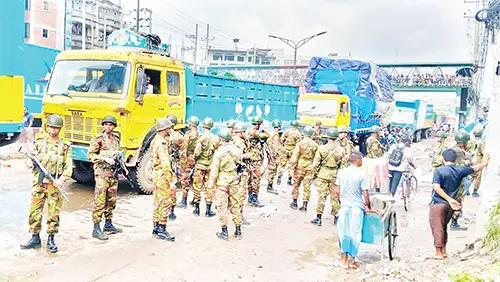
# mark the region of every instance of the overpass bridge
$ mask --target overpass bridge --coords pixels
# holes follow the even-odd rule
[[[450,94],[455,92],[454,101],[443,106],[447,111],[449,115],[454,114],[460,117],[456,122],[463,120],[470,110],[467,102],[473,85],[472,74],[473,63],[465,62],[443,63],[430,63],[404,63],[378,64],[378,66],[386,70],[393,78],[392,82],[396,95],[400,94],[408,96],[414,95],[418,97],[425,95],[431,98],[434,96],[433,102],[437,102],[439,97],[431,94],[446,93]],[[225,65],[223,66],[211,66],[202,68],[201,70],[209,73],[242,79],[258,81],[266,83],[293,85],[300,87],[301,92],[305,91],[304,84],[308,66],[306,65],[290,66],[268,65]]]

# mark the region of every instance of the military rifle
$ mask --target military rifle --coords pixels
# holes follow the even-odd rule
[[[39,174],[38,180],[38,184],[41,185],[43,184],[43,180],[45,177],[54,185],[61,195],[66,201],[69,201],[68,197],[67,197],[62,189],[63,188],[56,185],[55,184],[56,180],[50,173],[45,166],[43,166],[41,162],[32,154],[27,151],[23,152],[32,162],[36,170],[38,170]],[[22,147],[20,147],[18,152],[21,152]]]

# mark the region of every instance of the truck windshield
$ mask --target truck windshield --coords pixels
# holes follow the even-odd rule
[[[310,99],[299,99],[297,109],[297,116],[313,117],[317,117],[334,118],[336,115],[338,108],[338,100],[330,100],[324,99],[326,100]]]
[[[87,94],[95,93],[106,94],[106,97],[110,97],[123,98],[127,88],[127,83],[129,80],[131,67],[128,62],[113,61],[83,60],[63,60],[56,63],[51,76],[47,91],[47,95],[55,95],[76,96],[80,93],[86,93],[85,96],[90,96]],[[101,95],[94,95],[98,97]]]

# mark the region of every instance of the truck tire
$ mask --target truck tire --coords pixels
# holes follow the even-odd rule
[[[152,154],[150,150],[146,150],[135,167],[130,169],[129,174],[129,178],[133,185],[135,190],[137,190],[138,193],[147,195],[152,194],[154,185],[153,182],[152,159]]]
[[[86,162],[74,160],[73,162],[73,166],[72,177],[73,179],[80,183],[93,183],[95,180],[93,166],[93,164],[89,162]]]

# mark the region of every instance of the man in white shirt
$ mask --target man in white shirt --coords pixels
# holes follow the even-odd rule
[[[389,165],[388,165],[390,177],[390,181],[389,185],[390,189],[390,193],[394,196],[404,171],[408,171],[410,166],[415,169],[416,167],[412,160],[411,141],[407,138],[403,138],[399,144],[394,145],[393,144],[389,150]]]

